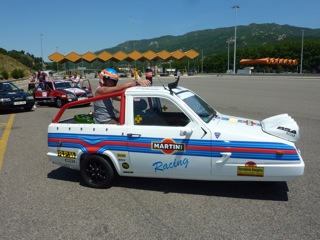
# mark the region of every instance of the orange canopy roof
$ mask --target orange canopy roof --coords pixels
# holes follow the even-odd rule
[[[112,59],[112,54],[108,53],[110,52],[104,51],[99,54],[97,59],[102,62],[105,62],[111,59]]]
[[[116,61],[120,61],[125,60],[128,56],[126,53],[120,50],[121,51],[119,51],[113,55],[113,60]]]
[[[240,64],[245,65],[291,65],[295,66],[298,65],[298,61],[293,59],[289,59],[271,58],[263,58],[259,59],[244,59],[240,60]]]
[[[64,55],[61,54],[57,52],[54,53],[47,57],[52,61],[58,63],[62,63],[66,61],[67,61],[64,56]]]
[[[135,50],[127,55],[127,59],[125,60],[130,61],[135,61],[141,59],[143,55],[139,52],[136,50]]]
[[[199,57],[199,53],[194,50],[190,50],[186,52],[185,51],[185,56],[190,59],[193,59],[197,57],[198,55]]]
[[[162,51],[157,54],[157,57],[163,60],[166,60],[170,58],[171,56],[171,54],[166,50],[164,50]]]
[[[154,51],[150,50],[144,53],[143,54],[142,58],[144,59],[151,60],[155,59],[157,56],[157,55]]]
[[[76,63],[81,61],[81,56],[78,54],[74,52],[73,52],[69,53],[69,54],[65,56],[66,60]]]
[[[101,52],[97,55],[91,52],[88,52],[82,55],[72,52],[65,56],[57,52],[54,53],[47,57],[53,62],[62,63],[68,61],[76,63],[83,60],[89,62],[97,60],[104,62],[111,60],[114,61],[121,61],[125,60],[130,61],[138,61],[136,60],[142,61],[147,60],[151,61],[151,60],[155,61],[160,59],[163,60],[167,60],[171,59],[180,60],[187,58],[189,59],[193,59],[200,55],[194,50],[190,50],[186,52],[180,51],[182,50],[177,50],[171,53],[166,50],[156,53],[154,51],[150,50],[144,53],[140,53],[139,51],[135,50],[128,54],[120,50],[116,54],[112,54],[106,51]]]
[[[88,52],[82,55],[82,59],[88,62],[92,62],[97,59],[97,55],[91,52]]]
[[[176,50],[176,51],[171,53],[172,58],[177,60],[181,60],[182,59],[185,57],[185,53],[180,50]]]

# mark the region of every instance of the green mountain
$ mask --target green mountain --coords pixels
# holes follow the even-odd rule
[[[99,53],[105,50],[111,53],[114,53],[120,50],[129,53],[135,50],[142,52],[150,50],[157,52],[164,50],[172,51],[179,50],[186,51],[193,49],[200,52],[202,49],[206,56],[209,56],[222,53],[227,51],[228,45],[227,43],[228,39],[233,39],[235,30],[234,27],[229,27],[225,28],[209,29],[190,32],[179,36],[173,36],[169,35],[156,38],[131,41],[127,41],[116,46],[115,47],[103,49],[96,53]],[[320,29],[314,29],[298,27],[287,25],[279,25],[274,23],[268,24],[254,24],[254,23],[247,26],[237,26],[237,48],[241,49],[275,44],[301,41],[302,37],[302,30],[304,30],[304,38],[311,40],[320,40]],[[234,45],[231,42],[230,47]]]
[[[316,29],[305,28],[272,23],[270,24],[251,24],[247,26],[237,26],[237,45],[236,68],[242,68],[239,63],[242,58],[261,58],[265,57],[286,58],[300,60],[302,35],[302,30],[304,30],[304,51],[303,68],[306,73],[320,73],[320,28]],[[193,49],[204,55],[203,62],[201,62],[201,55],[189,64],[188,60],[172,61],[172,68],[185,69],[187,66],[196,69],[200,69],[202,64],[204,72],[226,72],[227,68],[227,62],[230,56],[230,67],[232,67],[233,43],[230,43],[230,53],[228,56],[228,45],[227,41],[234,38],[234,27],[225,28],[209,29],[190,32],[179,36],[173,36],[169,35],[150,39],[135,40],[127,41],[111,48],[107,48],[96,52],[97,54],[105,50],[111,53],[115,53],[120,50],[129,53],[135,50],[142,52],[142,53],[151,50],[158,52],[165,50],[172,52],[176,50],[186,51]],[[0,76],[5,70],[10,76],[15,69],[23,69],[26,77],[29,73],[18,64],[7,65],[9,57],[24,65],[30,72],[34,70],[42,68],[42,59],[25,52],[13,50],[9,52],[0,47],[0,54],[3,55],[0,59]],[[275,71],[279,72],[288,71],[297,71],[297,66],[259,66],[264,71]],[[117,67],[117,63],[113,63],[109,62],[103,63],[96,61],[94,68],[101,69],[110,66]],[[57,63],[45,62],[45,69],[57,69]],[[169,66],[162,65],[167,69]]]
[[[26,76],[27,77],[31,76],[32,70],[26,66],[22,63],[15,59],[7,55],[4,55],[0,53],[0,79],[4,77],[3,71],[5,71],[7,72],[9,76],[7,77],[11,78],[11,75],[14,70],[18,70],[18,69],[23,71],[23,76],[20,77],[22,77]]]

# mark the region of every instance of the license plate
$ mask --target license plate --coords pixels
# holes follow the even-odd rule
[[[12,104],[17,105],[22,105],[26,104],[26,101],[17,101],[19,102],[15,102]]]
[[[79,97],[78,99],[79,101],[82,100],[87,99],[87,97]]]

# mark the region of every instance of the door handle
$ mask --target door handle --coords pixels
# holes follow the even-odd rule
[[[140,137],[141,135],[142,134],[128,133],[127,136],[130,137]]]
[[[230,152],[221,152],[223,153],[219,153],[222,155],[221,159],[217,160],[216,163],[223,163],[227,161],[230,157],[232,153]]]
[[[180,136],[190,136],[192,133],[193,132],[192,129],[188,128],[184,128],[180,130]]]

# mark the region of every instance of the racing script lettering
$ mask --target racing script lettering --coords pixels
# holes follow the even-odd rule
[[[185,158],[182,160],[178,160],[174,159],[174,161],[167,163],[165,163],[161,161],[154,162],[152,166],[154,167],[155,172],[160,171],[164,171],[175,168],[179,167],[183,167],[187,168],[189,163],[189,159]]]

